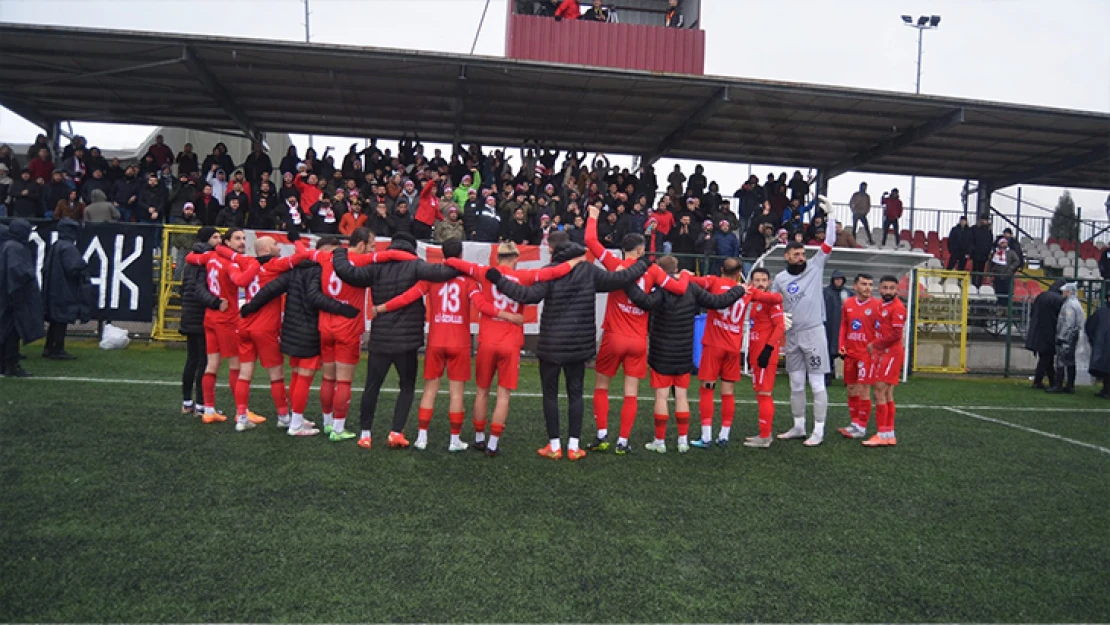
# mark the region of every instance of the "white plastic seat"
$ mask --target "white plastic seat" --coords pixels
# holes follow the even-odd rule
[[[979,296],[993,297],[996,295],[993,286],[989,285],[982,285],[979,289]]]
[[[926,290],[929,295],[939,297],[944,297],[944,289],[940,284],[936,283],[931,283],[927,285]]]
[[[930,259],[926,262],[926,267],[932,269],[938,269],[943,268],[943,263],[938,259],[934,257]]]
[[[1053,243],[1049,245],[1049,250],[1054,252],[1062,250],[1061,246],[1057,243]]]
[[[947,295],[952,295],[959,296],[961,293],[961,288],[959,282],[956,280],[950,280],[944,285],[944,293]]]

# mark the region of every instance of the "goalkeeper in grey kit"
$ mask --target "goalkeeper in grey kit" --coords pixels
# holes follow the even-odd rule
[[[793,428],[777,437],[786,440],[806,438],[806,386],[807,380],[813,395],[814,428],[812,434],[805,442],[806,447],[822,444],[828,408],[828,398],[824,377],[829,371],[830,362],[825,326],[825,312],[823,292],[823,272],[836,240],[836,221],[831,219],[826,228],[825,239],[819,250],[811,260],[807,261],[803,244],[795,242],[788,244],[785,251],[786,269],[775,276],[771,290],[782,295],[787,324],[784,353],[791,391],[791,409],[794,419]],[[828,212],[827,199],[820,197],[819,201]]]

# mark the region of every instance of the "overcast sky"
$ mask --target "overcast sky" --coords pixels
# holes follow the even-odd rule
[[[941,14],[940,28],[925,33],[922,93],[1104,112],[1110,112],[1110,0],[837,0],[779,0],[773,3],[744,0],[702,0],[702,26],[707,32],[706,74],[913,92],[917,31],[902,25],[900,14]],[[0,21],[291,40],[304,39],[303,3],[297,0],[189,1],[0,0]],[[312,41],[463,53],[470,50],[485,0],[311,0]],[[76,123],[73,129],[101,147],[132,147],[148,135],[150,128]],[[908,205],[908,177],[845,174],[830,182],[832,200],[844,202],[861,180],[868,180],[876,200],[880,191],[897,185]],[[503,56],[506,0],[492,0],[475,53]],[[958,209],[962,181],[918,180],[917,206]],[[0,141],[30,142],[39,129],[0,107]],[[721,183],[722,192],[731,193],[748,174],[748,165],[706,163],[707,174]],[[1106,192],[1078,191],[1072,193],[1087,214],[1103,214]],[[1054,206],[1060,189],[1025,186],[1022,197],[1045,206]],[[1008,212],[1010,202],[995,195],[995,206]],[[752,171],[764,178],[770,167],[755,165]],[[662,160],[656,170],[669,171],[674,161]],[[307,147],[307,137],[293,136],[301,148]]]

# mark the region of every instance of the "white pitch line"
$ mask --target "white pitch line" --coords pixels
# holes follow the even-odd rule
[[[898,409],[951,409],[956,408],[981,411],[1000,410],[1015,412],[1059,412],[1082,413],[1110,413],[1110,407],[1101,409],[1095,408],[1032,407],[1026,406],[1017,407],[999,406],[951,406],[927,404],[908,404],[897,403]],[[178,386],[182,383],[178,380],[141,380],[60,376],[37,376],[22,379],[29,382],[42,381],[134,385]],[[542,398],[542,393],[520,392],[513,391],[513,397]],[[269,384],[253,384],[251,389],[268,390]],[[757,405],[755,400],[736,400],[737,404]],[[383,387],[380,391],[388,393],[398,393],[400,389]],[[639,400],[653,401],[655,396],[639,396]],[[847,407],[844,403],[829,403],[830,407]],[[776,405],[785,406],[789,405],[789,401],[777,401]],[[351,393],[361,393],[362,389],[354,387]],[[444,396],[449,391],[442,389],[438,393]],[[466,391],[466,395],[475,395],[474,391]],[[319,390],[319,386],[312,386],[310,390]]]
[[[944,407],[945,410],[958,414],[987,422],[1009,427],[1053,439],[1088,448],[1110,455],[1110,448],[1100,446],[1032,428],[998,419],[981,415],[954,407]]]

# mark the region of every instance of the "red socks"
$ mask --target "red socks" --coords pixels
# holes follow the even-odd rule
[[[735,403],[734,395],[731,394],[727,395],[722,394],[721,400],[722,412],[722,427],[731,427],[734,419],[736,406]]]
[[[886,433],[894,431],[894,423],[896,408],[894,402],[888,402],[887,404],[876,404],[876,417],[879,433]]]
[[[619,437],[627,440],[630,436],[638,409],[638,400],[636,396],[625,396],[622,404]]]
[[[502,436],[505,425],[503,424],[493,423],[490,427],[490,432],[492,436],[498,437]]]
[[[896,404],[892,401],[887,403],[886,429],[887,433],[894,432],[894,426],[896,410]]]
[[[276,410],[279,415],[289,415],[289,409],[286,391],[283,380],[270,381],[270,388],[271,394]]]
[[[246,379],[238,379],[234,391],[234,397],[237,411],[237,415],[243,415],[247,414],[249,402],[250,390],[250,380]]]
[[[679,436],[688,436],[690,417],[690,412],[676,412],[677,431]]]
[[[449,412],[450,433],[453,435],[461,435],[463,425],[465,418],[465,412]]]
[[[216,374],[206,372],[202,378],[202,391],[205,407],[215,408],[216,382]]]
[[[769,438],[772,434],[772,428],[775,409],[773,397],[766,395],[757,395],[758,410],[759,418],[759,434],[761,438]]]
[[[667,422],[669,417],[668,414],[654,414],[654,425],[655,439],[661,440],[665,439]]]
[[[419,407],[418,412],[418,429],[426,431],[429,429],[430,424],[434,412],[434,408],[429,408]]]
[[[303,376],[296,376],[291,393],[292,412],[303,415],[307,407],[308,400],[311,382],[314,376]]]
[[[299,385],[299,380],[301,376],[295,369],[292,372],[290,382],[288,389],[287,397],[289,402],[291,402],[295,391]]]
[[[232,394],[233,398],[236,396],[238,384],[239,374],[239,369],[229,369],[228,373],[229,375],[229,387]]]
[[[595,422],[597,429],[608,429],[609,397],[608,389],[595,389],[593,398],[593,402],[595,418]]]
[[[334,407],[335,411],[334,416],[337,419],[346,419],[349,411],[352,391],[352,385],[351,381],[336,381],[334,401]]]
[[[483,419],[484,420],[479,421],[476,417],[473,421],[473,426],[476,434],[480,433],[484,435],[487,424],[487,421]],[[497,424],[495,424],[491,427],[498,428]],[[495,430],[491,429],[492,434]],[[503,428],[503,424],[499,427]]]
[[[860,428],[866,430],[869,423],[872,406],[871,400],[858,397],[857,400],[857,417],[858,421],[856,421]]]
[[[858,397],[849,395],[847,399],[847,402],[851,423],[858,425],[859,420],[858,415]]]
[[[714,389],[710,388],[701,387],[699,393],[699,412],[702,426],[707,426],[712,425],[714,409]]]
[[[333,414],[334,410],[334,397],[336,389],[336,379],[331,379],[323,378],[321,383],[320,396],[321,410],[323,414]]]

